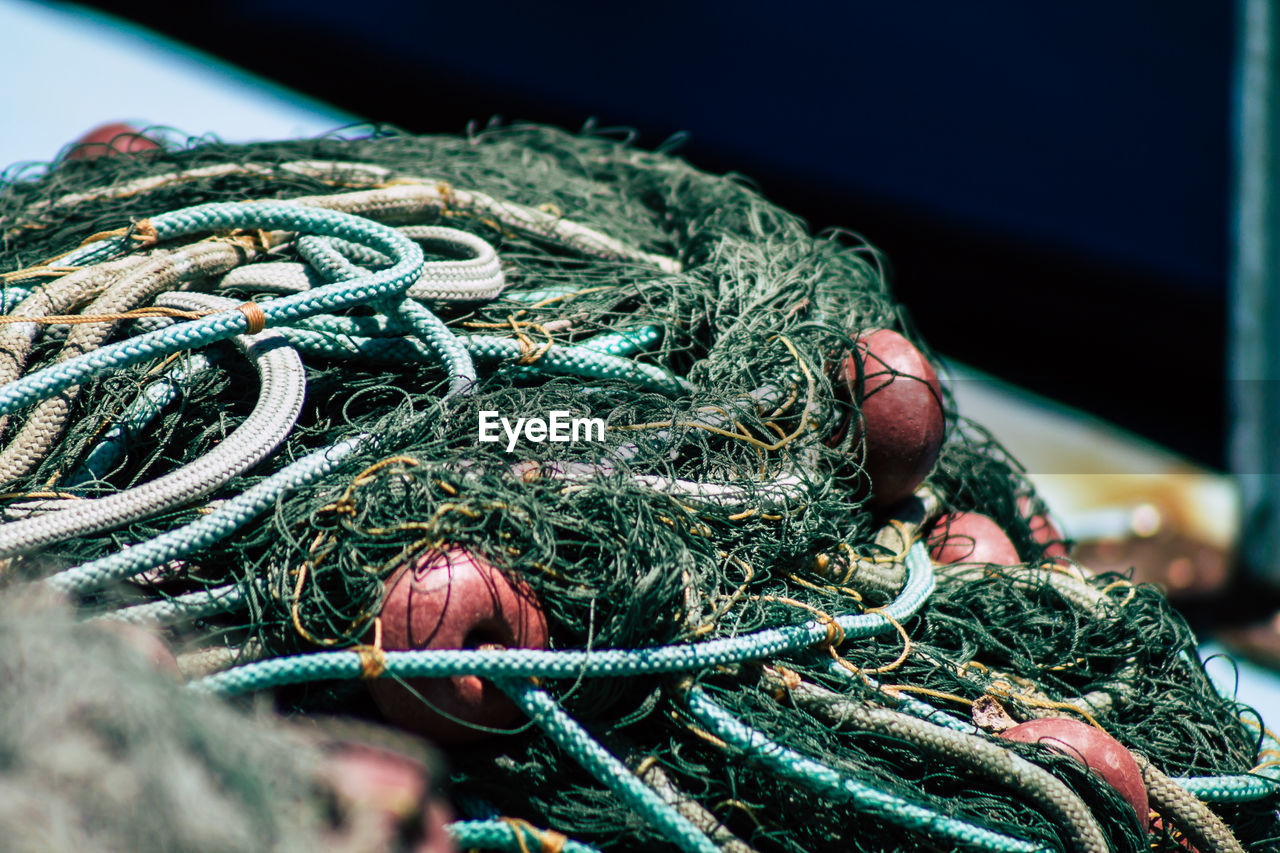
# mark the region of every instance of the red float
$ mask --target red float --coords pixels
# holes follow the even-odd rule
[[[1133,809],[1141,825],[1146,827],[1149,813],[1148,796],[1140,769],[1128,750],[1107,733],[1089,724],[1069,718],[1047,718],[1028,721],[1003,731],[999,736],[1019,742],[1039,744],[1075,758],[1101,777],[1117,791]]]
[[[945,419],[940,385],[933,367],[918,349],[899,333],[885,328],[858,338],[856,353],[847,355],[837,369],[836,388],[848,394],[848,399],[858,405],[861,417],[855,428],[855,440],[865,434],[865,456],[863,467],[871,482],[870,507],[879,510],[887,509],[909,497],[924,480],[936,462],[945,435]]]
[[[136,127],[123,123],[109,123],[94,128],[77,139],[74,147],[66,155],[67,160],[89,160],[108,155],[135,154],[160,148],[160,144],[143,135]]]
[[[987,516],[970,511],[942,515],[935,523],[927,539],[931,557],[939,565],[966,563],[994,564],[1004,566],[1017,564],[1022,562],[1013,544],[1001,528]]]
[[[426,552],[398,572],[388,583],[381,611],[382,647],[386,650],[452,649],[498,647],[546,649],[549,634],[541,605],[528,587],[510,579],[480,557],[458,548]],[[502,729],[520,722],[524,716],[498,687],[474,674],[446,678],[410,680],[411,689],[388,677],[369,682],[373,698],[388,719],[405,728],[445,742],[464,743],[484,739],[488,733],[467,725]]]

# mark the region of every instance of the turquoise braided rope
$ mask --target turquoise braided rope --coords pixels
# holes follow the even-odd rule
[[[751,760],[766,767],[779,776],[831,797],[851,802],[864,813],[934,840],[944,840],[954,844],[995,853],[1037,853],[1053,849],[999,833],[968,822],[941,814],[931,809],[842,775],[832,768],[776,743],[760,732],[742,723],[713,701],[700,688],[692,687],[686,694],[686,709],[713,735],[749,755]]]
[[[533,829],[501,820],[470,820],[454,822],[446,826],[446,831],[459,850],[488,849],[507,851],[511,853],[527,853],[545,850],[541,836]],[[601,853],[596,847],[566,838],[558,849],[564,853]]]
[[[648,350],[660,342],[662,335],[661,326],[647,325],[624,331],[601,334],[579,342],[575,346],[581,349],[596,352],[617,358],[625,358]],[[537,366],[508,365],[502,368],[505,374],[520,379],[525,379],[538,374]]]
[[[88,591],[132,576],[216,543],[273,506],[286,492],[303,487],[333,472],[345,458],[364,444],[369,437],[359,436],[314,452],[291,464],[195,521],[118,552],[54,574],[43,582],[64,593]]]
[[[534,364],[549,372],[592,379],[613,379],[634,382],[667,394],[691,393],[696,389],[688,380],[651,365],[635,362],[576,346],[553,345]],[[467,338],[467,346],[478,358],[493,359],[508,359],[517,358],[524,354],[519,342],[509,338],[477,335]]]
[[[200,373],[213,369],[220,359],[220,355],[215,351],[210,355],[193,353],[185,364],[181,364],[166,372],[161,378],[144,388],[107,431],[100,442],[87,454],[83,463],[66,478],[62,488],[73,488],[102,478],[123,456],[130,441],[144,430],[179,395],[181,383]]]
[[[34,288],[18,287],[4,287],[0,284],[0,313],[7,313],[15,308],[32,293],[34,292]]]
[[[1280,782],[1260,775],[1241,775],[1237,776],[1193,777],[1175,777],[1173,781],[1201,800],[1212,803],[1233,803],[1246,802],[1273,797],[1280,792]]]
[[[124,622],[146,626],[166,625],[177,621],[199,619],[240,609],[248,599],[242,586],[238,584],[229,584],[176,596],[170,599],[127,607],[99,615],[95,620]]]
[[[581,347],[553,345],[533,366],[543,373],[573,376],[595,380],[611,380],[624,381],[646,389],[670,395],[689,393],[693,388],[687,381],[655,366],[634,362]],[[375,338],[343,335],[339,336],[303,329],[289,327],[279,329],[291,345],[305,355],[341,358],[359,358],[377,362],[405,363],[419,361],[435,363],[437,359],[421,342],[411,338]],[[491,361],[518,359],[524,353],[518,341],[500,337],[477,335],[460,338],[475,359]]]
[[[811,620],[799,625],[767,629],[749,634],[697,643],[627,650],[617,649],[542,651],[526,649],[387,652],[385,676],[404,678],[437,677],[470,674],[491,678],[543,677],[547,678],[620,677],[648,674],[695,671],[718,665],[775,657],[822,643],[830,638],[829,624]],[[349,650],[296,655],[249,663],[191,682],[187,687],[197,692],[229,696],[290,684],[333,679],[352,679],[362,677],[362,656]],[[894,629],[894,625],[912,617],[921,608],[934,588],[933,567],[924,544],[918,542],[906,553],[907,580],[898,597],[878,613],[845,614],[835,620],[847,640],[866,638]]]
[[[719,853],[719,847],[687,819],[662,799],[623,764],[600,744],[544,691],[524,682],[502,680],[497,684],[562,749],[668,840],[681,849],[690,853]]]
[[[579,289],[565,285],[530,291],[506,290],[500,298],[518,302],[535,304],[552,299],[571,296],[577,293]]]
[[[581,342],[578,346],[594,351],[617,357],[624,357],[648,350],[659,343],[662,337],[662,328],[655,325],[647,325],[624,331],[602,334]]]
[[[365,303],[399,295],[419,279],[425,263],[421,247],[395,230],[363,218],[316,208],[272,202],[252,202],[239,204],[208,204],[157,216],[151,220],[162,240],[193,233],[242,228],[269,230],[308,231],[368,244],[396,260],[393,267],[358,278],[328,285],[259,304],[269,328],[319,313],[329,313]],[[78,384],[99,373],[182,351],[201,347],[249,331],[249,320],[243,312],[233,309],[114,343],[43,369],[0,387],[0,414],[7,414]],[[78,251],[66,261],[70,265],[83,260]]]
[[[1280,766],[1272,766],[1248,775],[1201,777],[1176,777],[1173,781],[1200,799],[1209,802],[1228,803],[1252,801],[1272,797],[1280,793]],[[1264,730],[1262,740],[1262,749],[1280,751],[1280,742]]]
[[[466,396],[474,391],[478,377],[470,355],[455,335],[436,314],[406,295],[402,298],[379,306],[383,313],[394,317],[413,332],[444,367],[449,378],[449,388],[444,399],[456,396]],[[369,260],[361,251],[363,247],[346,241],[307,236],[298,240],[298,249],[303,258],[324,277],[333,282],[354,280],[368,272],[344,256],[342,249]],[[380,261],[385,262],[386,258],[378,256]]]
[[[375,338],[401,337],[412,333],[404,323],[395,317],[381,314],[361,316],[318,315],[301,319],[291,325],[292,329],[346,337]]]
[[[416,336],[445,367],[449,380],[449,388],[443,399],[455,396],[467,396],[473,392],[478,382],[478,376],[467,346],[444,323],[437,315],[407,295],[396,304],[382,306],[388,314],[410,328]]]
[[[402,337],[412,332],[406,323],[394,316],[379,314],[366,316],[352,316],[318,315],[301,319],[291,325],[292,329],[354,338],[387,338]],[[619,358],[624,358],[650,349],[662,340],[662,331],[660,326],[648,325],[621,332],[604,333],[580,341],[572,345],[578,348]]]
[[[293,324],[293,328],[309,331],[355,337],[379,338],[404,336],[410,332],[406,324],[394,316],[380,314],[369,316],[345,316],[321,315],[302,319]],[[603,333],[576,343],[575,347],[619,358],[623,358],[647,351],[662,340],[662,331],[660,326],[648,325],[621,332]]]

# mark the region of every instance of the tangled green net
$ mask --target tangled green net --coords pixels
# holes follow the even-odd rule
[[[739,654],[732,662],[613,676],[497,677],[501,649],[480,649],[478,659],[527,712],[543,701],[568,714],[571,725],[534,712],[535,722],[449,752],[451,797],[462,816],[516,818],[602,849],[707,848],[661,815],[677,814],[711,846],[729,850],[1178,849],[1185,834],[1203,851],[1280,843],[1275,798],[1260,721],[1209,684],[1187,625],[1155,588],[1090,573],[1058,557],[1031,524],[1045,509],[1014,459],[945,400],[947,442],[912,501],[880,507],[865,467],[858,403],[834,368],[872,330],[897,329],[925,351],[891,294],[874,250],[842,232],[820,235],[737,178],[706,175],[666,152],[645,152],[609,135],[519,125],[452,137],[392,133],[247,145],[198,140],[137,156],[61,162],[45,171],[8,173],[0,187],[6,312],[20,314],[76,271],[82,243],[103,248],[93,263],[142,261],[204,242],[235,258],[212,272],[178,276],[173,287],[267,306],[279,295],[235,274],[265,264],[311,264],[311,288],[392,268],[394,260],[340,246],[328,272],[295,232],[227,228],[157,244],[149,229],[166,213],[212,203],[418,192],[418,204],[378,204],[359,214],[391,227],[442,225],[480,237],[498,251],[505,286],[491,298],[418,300],[474,353],[475,379],[463,382],[407,310],[381,299],[274,327],[305,364],[306,403],[270,455],[195,500],[8,556],[11,586],[42,581],[190,527],[323,449],[369,435],[321,476],[273,494],[264,512],[203,546],[113,584],[67,588],[83,618],[148,621],[173,642],[196,690],[270,690],[282,712],[377,715],[362,677],[412,675],[376,644],[387,584],[407,563],[454,548],[492,564],[541,603],[552,652],[620,650],[640,660],[646,650],[753,639],[770,630],[812,625],[816,639],[784,653]],[[93,373],[67,400],[53,438],[5,471],[4,526],[126,491],[198,462],[244,423],[259,396],[259,375],[224,342],[208,348],[211,365],[179,352]],[[836,617],[889,613],[913,575],[907,556],[941,513],[982,512],[1003,529],[1023,562],[1015,566],[934,566],[927,602],[863,635],[846,636]],[[1102,728],[1140,759],[1159,828],[1069,753],[1004,740],[970,723],[973,707],[998,707],[1006,722],[1064,716]],[[124,268],[43,313],[96,315],[113,340],[168,334],[201,313],[136,312],[164,297],[149,291],[105,317],[96,300],[128,273]],[[600,441],[478,442],[482,414],[556,413],[605,421]],[[29,379],[65,360],[69,324],[12,322],[0,350]],[[287,676],[300,667],[358,648],[355,678]],[[17,448],[39,403],[26,402],[8,415],[3,442]],[[620,762],[602,769],[569,748],[586,738]],[[720,712],[746,728],[749,744],[714,726]],[[1210,805],[1159,793],[1166,778]],[[16,357],[12,335],[31,340],[30,353]],[[427,264],[451,260],[426,241]],[[147,389],[159,402],[138,416]],[[618,793],[638,781],[648,793]]]

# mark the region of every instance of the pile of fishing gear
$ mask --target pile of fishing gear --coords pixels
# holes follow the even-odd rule
[[[8,171],[0,181],[0,560],[0,786],[0,832],[18,849],[413,849],[781,851],[1231,851],[1280,845],[1280,751],[1256,714],[1213,689],[1188,626],[1156,588],[1081,567],[1020,467],[984,429],[962,417],[889,288],[875,249],[841,231],[818,235],[739,178],[705,174],[665,150],[643,151],[618,133],[493,126],[461,136],[415,136],[384,129],[247,146],[196,138]]]

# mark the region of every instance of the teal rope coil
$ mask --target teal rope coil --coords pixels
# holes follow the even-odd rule
[[[844,776],[828,766],[776,743],[760,732],[742,723],[708,697],[700,688],[694,687],[687,691],[685,708],[713,735],[747,754],[752,760],[765,766],[782,777],[832,797],[851,802],[869,815],[933,839],[969,848],[998,853],[1039,853],[1050,849],[1034,843],[997,833],[974,824],[941,814],[927,807],[879,790],[869,785]]]
[[[628,382],[643,388],[670,395],[687,394],[692,389],[687,381],[655,366],[630,361],[583,347],[552,345],[534,364],[526,367],[548,374]],[[280,330],[292,346],[305,355],[341,358],[358,358],[375,362],[402,363],[416,361],[436,363],[437,357],[419,341],[409,338],[375,338],[329,334],[286,326]],[[474,334],[460,338],[474,358],[483,361],[518,360],[524,353],[518,340]]]
[[[143,432],[150,424],[180,393],[181,385],[194,376],[214,368],[221,358],[215,351],[210,354],[194,353],[182,364],[176,365],[157,380],[146,387],[130,404],[89,453],[79,467],[67,477],[64,488],[73,488],[100,479],[120,460],[131,440]]]
[[[617,358],[625,358],[651,349],[661,341],[663,334],[660,326],[646,325],[622,332],[604,333],[576,343],[575,347],[596,352]],[[537,366],[521,366],[517,365],[502,368],[515,378],[524,379],[537,375],[538,371]]]
[[[435,360],[444,365],[449,376],[449,389],[445,397],[466,396],[474,390],[477,382],[477,374],[470,355],[454,333],[431,311],[404,294],[403,298],[385,303],[381,307],[385,314],[394,317],[417,336],[432,354]],[[300,253],[323,277],[333,282],[355,280],[369,273],[343,255],[338,247],[345,247],[356,255],[360,255],[361,245],[313,237],[305,237],[298,240]]]
[[[617,357],[624,357],[648,350],[659,343],[662,337],[662,329],[654,325],[646,325],[630,330],[599,335],[583,342],[577,346]]]
[[[1275,796],[1280,790],[1280,766],[1273,765],[1248,775],[1201,777],[1177,777],[1172,780],[1202,801],[1214,803],[1229,803],[1248,802]],[[1261,749],[1280,751],[1280,742],[1263,730]]]
[[[1173,781],[1198,798],[1208,803],[1234,803],[1247,802],[1274,797],[1280,790],[1280,782],[1261,775],[1243,775],[1237,776],[1193,777],[1175,777]]]
[[[388,313],[410,328],[428,349],[436,361],[443,364],[449,377],[449,387],[444,399],[472,394],[477,384],[478,377],[470,352],[463,342],[430,310],[410,298],[406,297],[392,305],[384,306],[390,308]]]
[[[802,624],[692,644],[662,646],[629,650],[613,649],[546,651],[523,649],[386,652],[385,677],[414,678],[474,674],[490,678],[542,677],[551,678],[612,677],[678,672],[691,672],[713,666],[765,658],[800,650],[826,641],[830,637],[829,623],[810,620]],[[254,662],[191,682],[187,687],[197,692],[229,696],[290,684],[362,677],[362,658],[357,652],[341,651],[305,654]],[[894,629],[894,623],[911,618],[926,601],[934,586],[932,564],[923,543],[915,543],[906,555],[907,581],[898,597],[878,613],[847,614],[834,619],[847,640],[869,637]]]
[[[14,286],[6,286],[0,285],[0,313],[6,314],[11,311],[34,292],[33,288]]]
[[[390,338],[401,337],[412,334],[412,330],[396,317],[380,313],[368,316],[352,316],[318,315],[300,319],[290,326],[290,330],[321,333],[333,336],[364,338]],[[173,322],[166,319],[166,323]]]
[[[452,822],[445,829],[459,850],[488,849],[504,851],[508,853],[527,853],[544,849],[542,838],[534,829],[503,820],[469,820]],[[601,853],[596,847],[567,838],[559,848],[564,853]]]
[[[160,626],[203,618],[239,609],[247,600],[244,588],[237,583],[184,594],[170,599],[131,606],[108,612],[96,617],[97,620],[123,622],[145,626]]]
[[[669,841],[688,853],[719,853],[719,847],[687,819],[666,802],[593,738],[544,691],[522,682],[502,680],[497,683],[534,722],[548,734],[553,741]]]
[[[406,336],[413,333],[406,323],[394,316],[378,314],[366,316],[317,315],[301,319],[291,324],[290,329],[350,338],[393,338]],[[650,349],[662,340],[662,330],[659,326],[648,325],[624,332],[600,334],[573,344],[577,349],[588,350],[617,358],[625,358]],[[172,325],[174,321],[168,318],[146,318],[143,322],[150,324],[150,328]]]
[[[419,278],[425,263],[421,248],[396,230],[361,218],[326,210],[272,202],[252,202],[240,204],[209,204],[161,215],[150,220],[162,240],[187,234],[239,228],[310,231],[366,244],[392,257],[396,263],[387,270],[261,303],[268,329],[317,313],[328,313],[400,294]],[[195,349],[249,331],[249,318],[239,310],[232,309],[111,344],[38,371],[0,387],[0,414],[8,414],[104,372],[184,350]],[[95,257],[94,244],[68,258],[68,265]],[[109,241],[114,251],[120,241]]]

